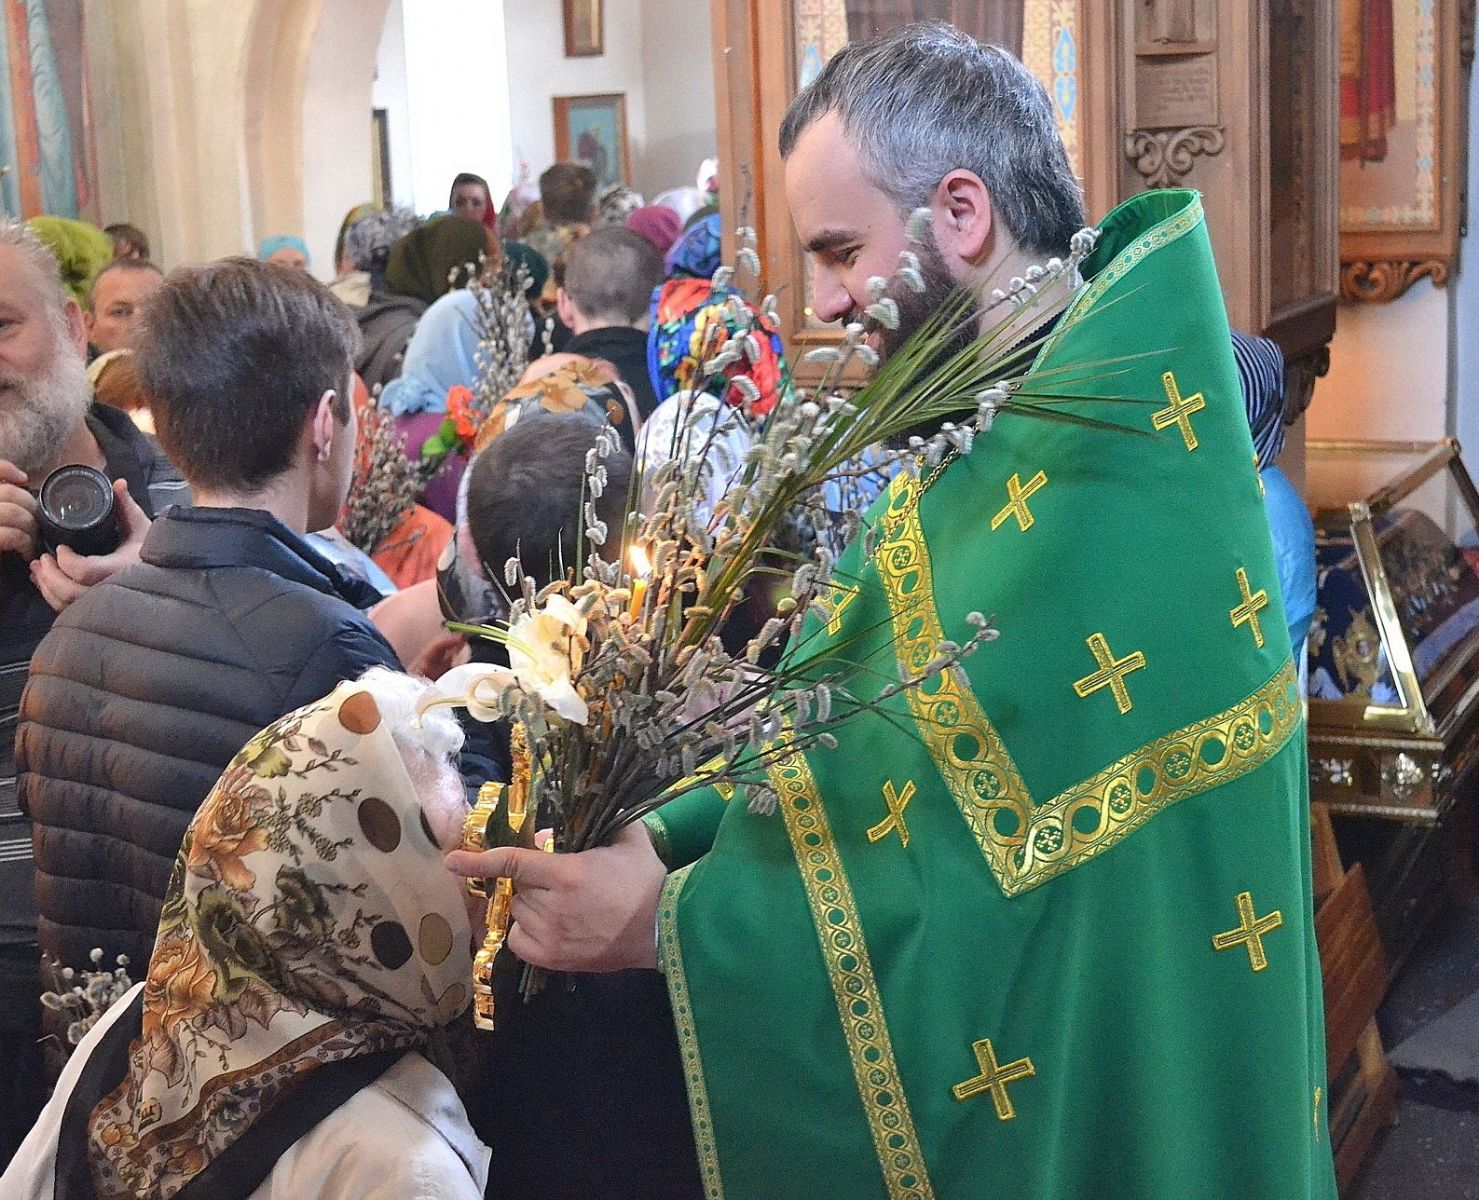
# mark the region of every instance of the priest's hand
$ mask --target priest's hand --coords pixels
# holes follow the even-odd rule
[[[666,870],[643,827],[638,823],[624,827],[611,845],[575,854],[555,854],[515,847],[501,847],[481,853],[454,851],[446,857],[447,867],[460,876],[485,879],[504,877],[514,881],[513,922],[505,944],[525,962],[551,970],[596,973],[656,966],[656,909]]]

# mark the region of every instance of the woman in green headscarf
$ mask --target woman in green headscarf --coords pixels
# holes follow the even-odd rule
[[[463,285],[479,271],[481,258],[497,258],[497,245],[480,224],[468,218],[448,215],[433,218],[401,239],[393,249],[386,270],[386,281],[389,291],[418,299],[429,305],[452,289]]]

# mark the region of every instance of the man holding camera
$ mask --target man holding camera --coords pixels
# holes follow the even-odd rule
[[[35,1067],[38,1011],[37,922],[33,893],[30,822],[18,811],[13,751],[16,716],[31,657],[58,613],[93,585],[137,559],[151,513],[188,496],[186,486],[156,445],[123,412],[93,405],[85,371],[86,335],[81,312],[63,291],[57,264],[50,251],[22,224],[0,220],[0,1055],[14,1065],[0,1089],[0,1162],[7,1161],[42,1103],[40,1072]],[[42,537],[37,493],[52,471],[63,464],[83,464],[111,478],[116,548],[109,553],[86,555]]]
[[[172,507],[150,525],[137,562],[70,606],[33,654],[16,737],[20,799],[34,822],[35,880],[41,950],[65,966],[82,967],[96,946],[108,965],[122,952],[139,968],[151,951],[171,866],[188,822],[219,774],[255,731],[376,665],[399,669],[398,659],[363,611],[379,594],[344,576],[305,541],[305,532],[329,527],[342,506],[351,476],[356,430],[350,390],[357,331],[341,303],[303,272],[240,258],[174,271],[149,300],[134,352],[162,445],[192,487],[193,507]]]

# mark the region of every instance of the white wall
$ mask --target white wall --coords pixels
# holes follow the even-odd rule
[[[1449,360],[1449,311],[1454,285],[1440,289],[1423,279],[1398,300],[1386,305],[1343,304],[1339,309],[1336,334],[1331,345],[1331,371],[1318,382],[1307,418],[1307,437],[1314,439],[1422,440],[1440,438],[1448,432]]]
[[[518,157],[528,164],[533,179],[555,161],[552,97],[559,95],[625,93],[632,170],[640,181],[640,162],[646,135],[641,23],[638,0],[606,0],[605,9],[605,54],[593,57],[565,58],[561,0],[516,0],[506,7],[506,35],[512,140]]]
[[[391,0],[377,54],[371,102],[373,108],[386,110],[387,116],[392,200],[396,204],[414,208],[413,177],[413,159],[407,79],[403,0]]]
[[[671,187],[693,186],[700,162],[716,154],[715,86],[708,7],[693,0],[640,0],[646,118],[646,138],[638,174],[639,188],[648,199]]]
[[[408,100],[412,203],[419,213],[445,210],[452,180],[458,172],[473,172],[486,178],[498,204],[513,172],[506,102],[513,81],[507,73],[504,0],[403,0],[406,83]],[[531,0],[514,0],[508,7],[510,13],[533,5]]]
[[[386,0],[326,0],[309,49],[303,106],[303,234],[309,245],[313,275],[331,281],[338,273],[332,254],[342,220],[350,209],[373,199],[370,102],[376,56],[383,28]]]
[[[517,158],[526,163],[533,179],[555,160],[552,99],[558,95],[625,93],[633,186],[649,198],[670,187],[692,185],[700,162],[715,152],[714,88],[708,6],[699,0],[607,0],[605,7],[605,53],[599,57],[565,58],[561,0],[516,0],[505,7],[512,140]]]

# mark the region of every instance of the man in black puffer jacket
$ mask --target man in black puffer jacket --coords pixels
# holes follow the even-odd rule
[[[356,429],[350,389],[357,330],[341,304],[305,273],[236,258],[174,273],[150,300],[136,354],[164,448],[192,486],[196,508],[168,510],[148,531],[140,561],[67,608],[34,654],[16,739],[21,799],[33,819],[41,950],[64,965],[85,966],[92,948],[129,955],[137,979],[146,968],[170,871],[190,818],[228,762],[258,729],[376,664],[399,670],[396,655],[359,608],[379,597],[364,594],[304,542],[303,533],[331,525],[344,499],[351,473]]]

